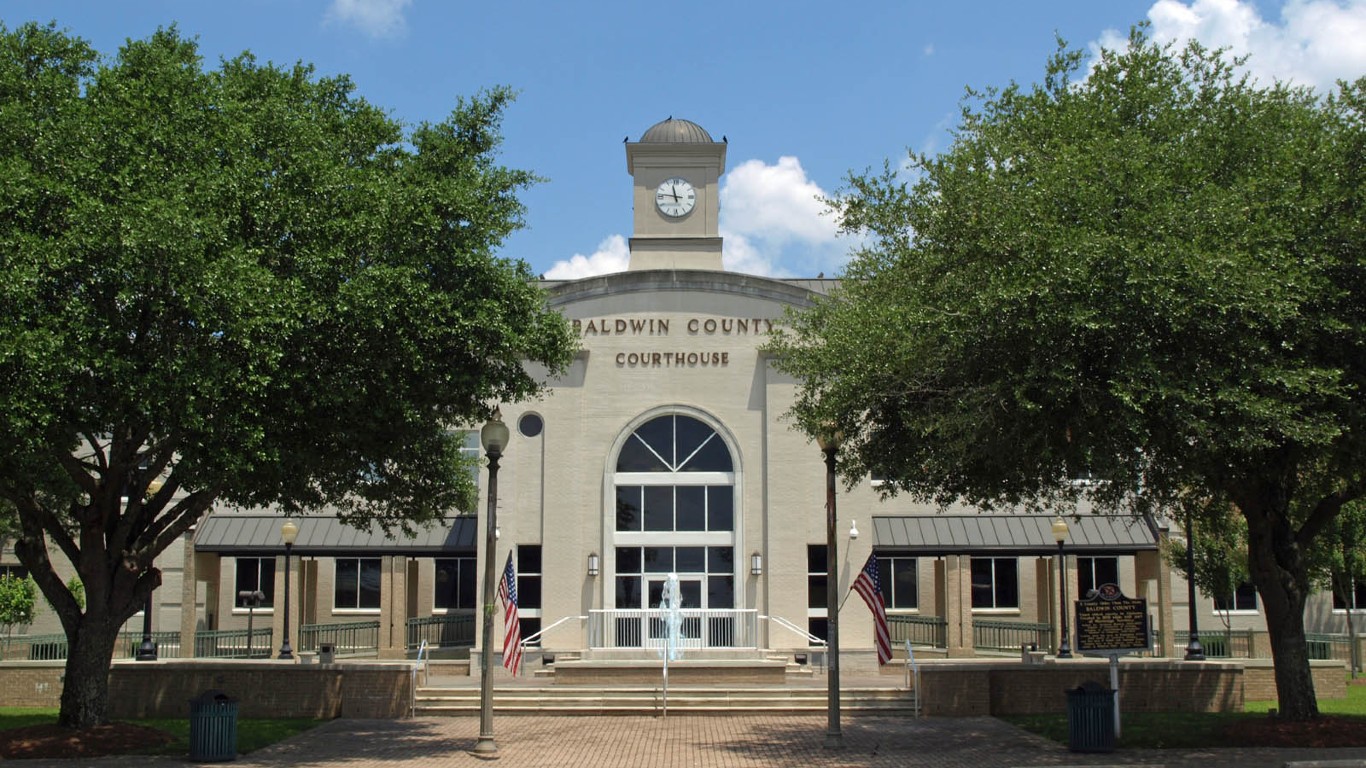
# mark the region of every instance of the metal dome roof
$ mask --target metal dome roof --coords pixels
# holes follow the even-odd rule
[[[709,133],[699,125],[688,120],[671,117],[650,127],[641,137],[640,143],[714,143]]]

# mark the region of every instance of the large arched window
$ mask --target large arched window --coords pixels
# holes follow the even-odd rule
[[[614,540],[615,607],[622,609],[657,608],[667,574],[678,573],[683,608],[732,609],[736,600],[736,497],[734,460],[723,438],[711,426],[692,416],[676,413],[653,418],[637,428],[622,445],[613,478],[615,491]]]

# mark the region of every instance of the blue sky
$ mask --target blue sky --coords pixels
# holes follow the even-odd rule
[[[1069,0],[984,2],[696,0],[669,3],[427,0],[120,0],[0,0],[0,19],[10,28],[28,20],[54,21],[106,53],[172,22],[197,39],[208,64],[246,50],[275,63],[310,62],[323,74],[350,74],[360,94],[406,124],[441,120],[460,97],[494,85],[509,85],[521,94],[505,116],[503,164],[534,171],[549,180],[524,194],[528,228],[510,237],[501,255],[526,260],[535,272],[566,279],[624,269],[631,224],[631,185],[622,144],[668,116],[688,118],[728,141],[728,172],[722,181],[721,224],[727,268],[777,277],[838,273],[850,247],[816,198],[839,191],[847,174],[947,146],[965,88],[1037,81],[1058,36],[1084,50],[1121,41],[1132,24],[1148,19],[1159,40],[1195,39],[1250,55],[1253,74],[1327,88],[1337,79],[1366,76],[1366,0]]]

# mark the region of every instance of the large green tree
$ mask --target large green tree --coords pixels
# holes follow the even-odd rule
[[[1362,214],[1366,183],[1366,78],[1326,94],[1241,78],[1227,57],[1194,44],[1179,49],[1158,45],[1138,26],[1122,50],[1102,50],[1083,75],[1084,55],[1061,44],[1039,84],[969,93],[952,146],[939,156],[912,155],[904,165],[854,176],[833,203],[845,229],[867,238],[838,291],[802,315],[773,343],[781,367],[802,381],[794,417],[810,433],[836,425],[847,437],[844,468],[851,477],[874,470],[887,479],[884,489],[946,502],[1051,504],[1085,491],[1112,508],[1159,503],[1192,489],[1229,500],[1248,523],[1248,567],[1264,601],[1283,715],[1300,719],[1317,713],[1303,627],[1303,612],[1311,584],[1304,553],[1348,501],[1366,492],[1366,231]],[[1065,481],[1083,470],[1107,481],[1084,488]]]
[[[458,101],[446,121],[407,128],[356,95],[347,77],[318,77],[310,67],[261,65],[247,53],[206,69],[194,44],[172,28],[126,45],[105,59],[53,25],[0,29],[0,382],[0,498],[14,506],[20,525],[15,550],[56,612],[71,643],[59,721],[77,728],[106,720],[108,666],[118,632],[161,581],[153,560],[217,502],[305,512],[329,505],[353,522],[401,525],[435,519],[473,497],[454,429],[483,418],[497,402],[523,400],[543,389],[531,369],[562,370],[572,355],[573,338],[560,315],[549,310],[526,264],[495,258],[494,251],[523,220],[517,193],[537,179],[496,163],[501,115],[511,96],[501,88]],[[58,558],[72,562],[86,593],[83,608],[53,567]]]

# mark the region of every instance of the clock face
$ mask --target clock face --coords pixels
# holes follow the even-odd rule
[[[692,185],[684,179],[677,177],[667,179],[659,185],[656,191],[656,204],[661,213],[672,218],[677,218],[687,215],[694,207],[696,200],[696,194]]]

